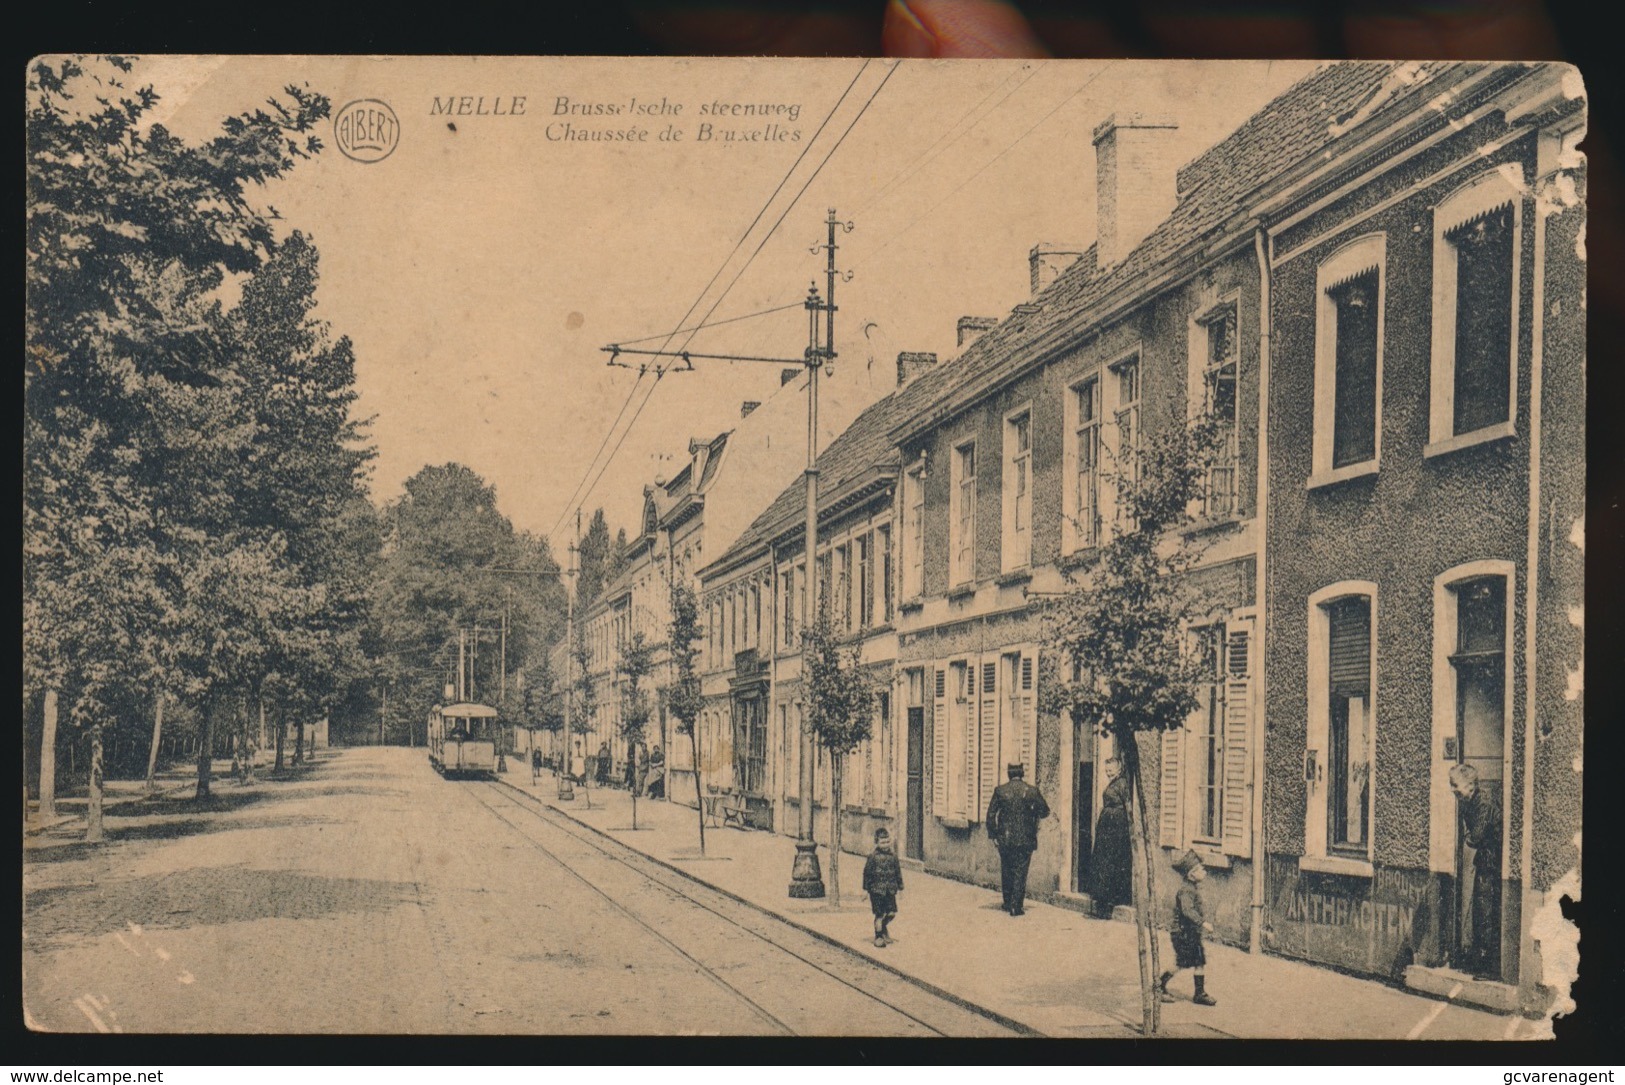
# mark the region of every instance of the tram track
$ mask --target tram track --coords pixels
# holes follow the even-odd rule
[[[469,795],[531,847],[587,887],[776,1032],[795,1035],[819,1035],[820,999],[840,998],[869,1007],[862,1015],[874,1035],[973,1036],[1032,1035],[1031,1030],[950,996],[936,993],[906,976],[884,968],[843,947],[578,824],[538,800],[497,780],[472,785]],[[609,863],[633,877],[622,900],[575,868],[582,859]],[[673,904],[679,911],[695,909],[724,937],[721,945],[703,946],[705,935],[692,924],[670,922]],[[728,951],[741,934],[758,946],[754,955]],[[767,961],[784,965],[748,983],[751,974],[760,973]],[[687,948],[675,939],[685,929],[694,935]],[[645,887],[658,891],[659,899],[649,897]],[[560,847],[560,836],[574,844]],[[663,910],[668,922],[656,923]]]

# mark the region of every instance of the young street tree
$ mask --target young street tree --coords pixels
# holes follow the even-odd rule
[[[649,695],[642,683],[653,671],[654,647],[640,630],[631,634],[622,648],[618,669],[624,680],[620,733],[627,743],[628,770],[631,778],[632,816],[632,828],[637,830],[638,766],[639,747],[644,743],[651,710]]]
[[[840,907],[839,865],[842,843],[842,815],[845,759],[871,736],[875,697],[873,682],[862,665],[860,645],[843,652],[826,608],[821,608],[817,619],[804,637],[803,654],[809,701],[807,723],[817,743],[830,755],[832,797],[829,894],[831,907]]]
[[[698,813],[700,855],[705,853],[704,808],[698,731],[696,724],[702,707],[700,679],[698,673],[699,644],[704,633],[699,621],[699,608],[695,594],[685,583],[673,585],[671,596],[671,620],[669,640],[673,674],[667,705],[677,733],[687,735],[689,739],[696,786],[696,809]]]
[[[1184,531],[1193,521],[1190,510],[1200,498],[1220,440],[1217,426],[1205,418],[1185,426],[1171,420],[1136,452],[1121,455],[1112,478],[1119,519],[1084,581],[1048,604],[1045,639],[1059,657],[1061,671],[1040,684],[1044,712],[1067,711],[1111,739],[1132,791],[1136,840],[1133,888],[1138,930],[1143,1026],[1149,1035],[1160,1029],[1160,998],[1155,988],[1159,955],[1154,923],[1155,871],[1141,764],[1140,737],[1178,728],[1199,707],[1198,690],[1206,674],[1186,633],[1201,604],[1185,578],[1202,550]]]
[[[597,689],[591,670],[592,654],[584,623],[576,627],[576,642],[571,647],[575,665],[575,683],[576,711],[572,716],[571,729],[574,734],[572,741],[579,740],[585,747],[586,737],[594,732],[597,707]],[[587,764],[588,754],[584,753],[583,790],[587,807],[591,810],[591,785],[594,772]]]

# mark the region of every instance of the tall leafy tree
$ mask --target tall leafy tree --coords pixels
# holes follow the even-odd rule
[[[871,736],[875,699],[874,686],[861,661],[861,647],[855,644],[844,650],[831,622],[827,607],[821,607],[817,619],[803,636],[803,656],[809,702],[806,724],[812,731],[815,741],[830,755],[832,799],[829,890],[831,906],[840,906],[839,864],[842,847],[842,811],[845,759]],[[811,802],[811,796],[804,796],[803,801]]]
[[[1180,727],[1199,704],[1198,690],[1206,674],[1185,633],[1201,604],[1186,575],[1202,551],[1186,532],[1221,440],[1212,419],[1200,419],[1186,427],[1170,420],[1137,452],[1125,451],[1112,472],[1119,512],[1117,528],[1101,546],[1090,576],[1050,603],[1046,617],[1046,638],[1062,664],[1039,683],[1045,712],[1066,712],[1111,738],[1131,787],[1136,841],[1133,891],[1138,925],[1143,1027],[1148,1035],[1160,1028],[1160,999],[1155,988],[1160,956],[1153,923],[1155,873],[1140,754],[1140,737]]]
[[[578,545],[577,610],[583,612],[600,595],[612,576],[611,564],[614,559],[614,546],[602,507],[594,512]]]
[[[70,721],[82,728],[100,729],[117,688],[177,684],[179,664],[157,645],[176,611],[187,609],[191,580],[237,545],[260,551],[276,543],[217,530],[231,521],[230,462],[247,437],[232,408],[242,388],[232,352],[222,348],[220,291],[229,277],[255,272],[275,247],[271,211],[257,206],[249,195],[321,149],[313,128],[329,109],[325,97],[291,85],[262,109],[227,118],[215,139],[190,145],[149,118],[159,96],[151,87],[126,87],[132,64],[125,58],[43,58],[30,64],[26,81],[27,172],[24,469],[24,694],[45,695],[49,707],[68,692]],[[100,734],[92,733],[92,811],[99,809]],[[54,750],[55,711],[47,711],[45,747]],[[42,778],[42,800],[55,781]]]

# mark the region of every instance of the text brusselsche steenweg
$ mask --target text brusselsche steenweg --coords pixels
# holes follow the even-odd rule
[[[548,97],[542,109],[535,108],[539,103],[524,95],[433,97],[430,112],[433,117],[535,117],[545,120],[544,139],[557,143],[603,143],[627,145],[658,143],[688,143],[727,147],[751,144],[798,143],[805,137],[799,123],[801,111],[800,103],[725,100],[675,101],[664,95],[652,99],[635,96],[614,100],[585,100],[563,95]]]

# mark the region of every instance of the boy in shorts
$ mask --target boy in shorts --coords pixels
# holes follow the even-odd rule
[[[875,831],[873,850],[867,859],[863,873],[863,889],[869,894],[874,918],[874,945],[881,948],[892,943],[888,933],[888,925],[897,913],[896,894],[904,889],[899,860],[892,848],[888,830],[881,828]]]

